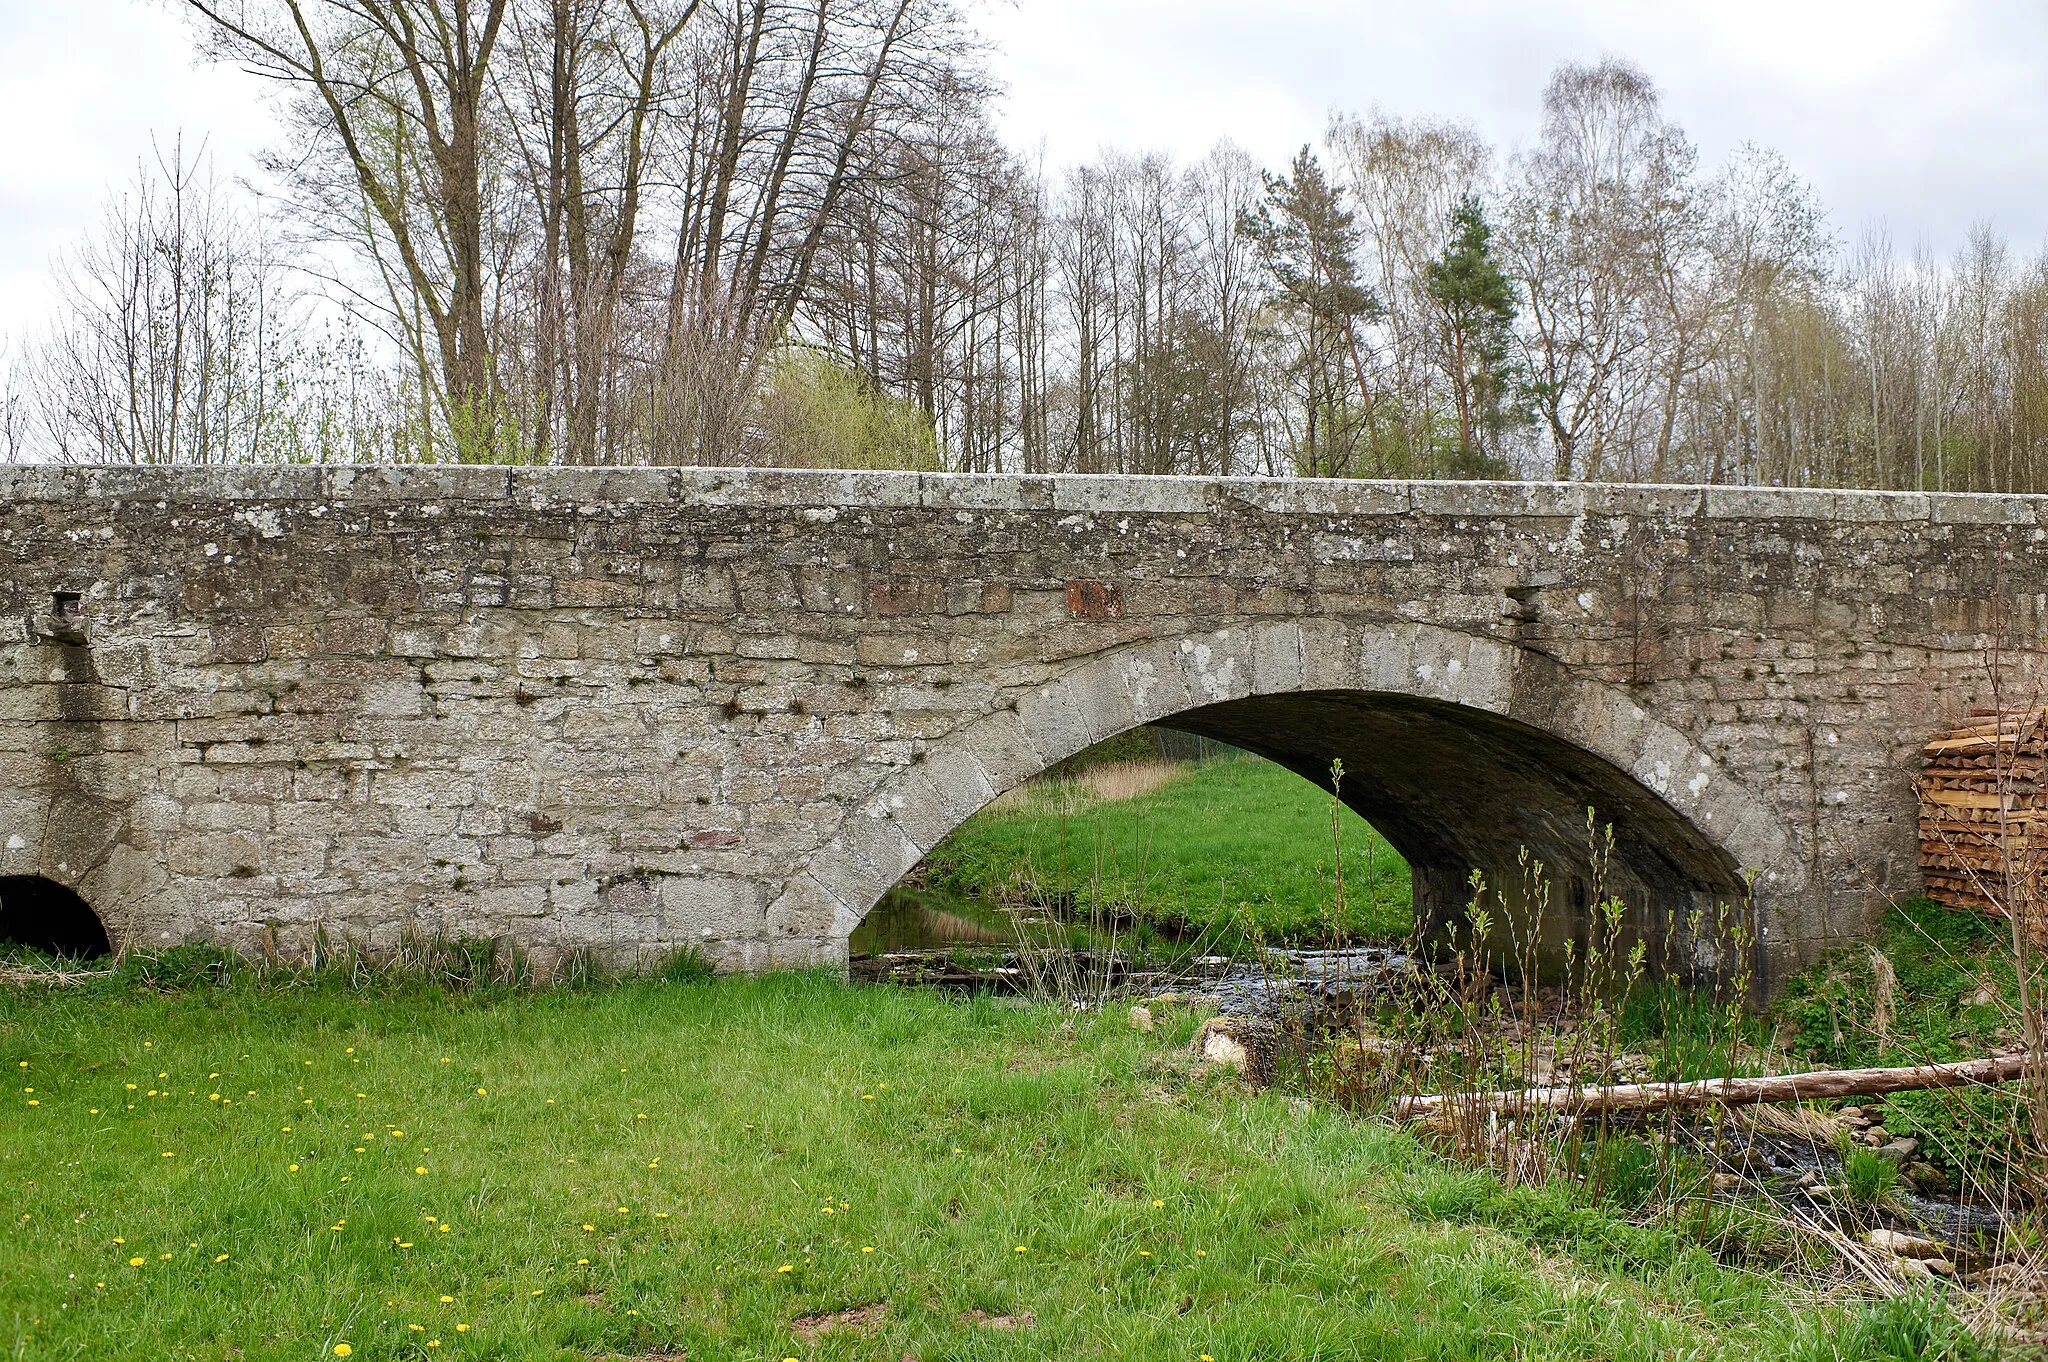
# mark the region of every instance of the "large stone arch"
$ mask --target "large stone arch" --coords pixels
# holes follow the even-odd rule
[[[1542,654],[1488,637],[1417,623],[1358,625],[1311,620],[1262,624],[1127,646],[1076,661],[1002,708],[933,741],[849,812],[837,836],[810,858],[769,911],[770,934],[790,942],[830,924],[820,954],[843,956],[845,939],[881,896],[952,830],[998,795],[1096,742],[1148,722],[1203,732],[1261,752],[1315,780],[1328,764],[1303,754],[1349,720],[1378,736],[1404,726],[1424,742],[1508,743],[1527,783],[1530,763],[1549,763],[1561,810],[1593,794],[1609,796],[1601,818],[1617,820],[1617,890],[1663,892],[1671,909],[1740,897],[1753,881],[1758,906],[1796,897],[1805,875],[1778,816],[1689,737],[1652,716],[1621,688],[1583,679]],[[1404,818],[1399,796],[1414,785],[1353,760],[1345,799],[1382,827],[1418,868],[1418,910],[1440,909],[1445,895],[1462,892],[1463,870],[1452,863],[1478,843],[1446,832],[1444,810]],[[1583,845],[1584,803],[1578,803],[1574,833]],[[1295,737],[1260,733],[1277,724],[1296,728]]]

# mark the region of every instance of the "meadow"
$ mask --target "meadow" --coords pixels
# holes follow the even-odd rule
[[[0,1101],[0,1324],[9,1358],[416,1359],[1135,1358],[1219,1362],[1256,1358],[1572,1358],[1936,1356],[1866,1339],[1926,1339],[1941,1317],[1918,1303],[1825,1308],[1773,1278],[1723,1266],[1684,1237],[1442,1163],[1400,1131],[1243,1086],[1187,1057],[1194,1017],[1169,1009],[1149,1036],[1121,1018],[845,984],[818,974],[467,993],[402,979],[356,981],[222,967],[178,971],[131,958],[117,975],[68,988],[25,986],[0,991],[0,1055],[16,1089]]]
[[[1143,763],[1098,765],[1025,787],[968,820],[925,859],[927,885],[958,898],[988,903],[1019,894],[1083,896],[1153,923],[1181,924],[1232,939],[1254,934],[1270,942],[1324,942],[1339,933],[1354,939],[1405,941],[1412,925],[1407,863],[1351,809],[1334,809],[1330,792],[1272,763],[1242,755],[1206,763],[1151,767],[1160,774],[1147,780]],[[1342,912],[1335,895],[1341,848]],[[1140,778],[1118,780],[1120,770]]]

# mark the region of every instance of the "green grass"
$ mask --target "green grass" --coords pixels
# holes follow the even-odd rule
[[[786,976],[692,984],[647,980],[577,992],[446,994],[415,985],[357,991],[300,979],[151,992],[125,978],[66,990],[0,992],[0,1061],[16,1081],[0,1102],[0,1332],[11,1358],[320,1359],[345,1342],[354,1358],[1021,1358],[1246,1359],[1779,1357],[1834,1313],[1797,1305],[1767,1278],[1724,1269],[1683,1238],[1440,1164],[1404,1135],[1195,1072],[1183,1053],[1195,1020],[1178,1012],[1148,1036],[1119,1020]],[[796,1337],[793,1320],[880,1303],[887,1309],[872,1333]],[[972,1323],[971,1311],[1036,1320],[1011,1332]]]
[[[991,899],[1021,870],[1029,871],[1043,892],[1100,892],[1106,900],[1151,920],[1257,929],[1272,941],[1321,941],[1331,934],[1337,854],[1329,792],[1271,763],[1250,757],[1195,767],[1152,795],[1088,807],[1066,818],[1042,813],[990,810],[972,818],[925,858],[932,887],[963,898]],[[1408,865],[1348,808],[1341,814],[1345,911],[1341,926],[1353,938],[1404,940],[1412,923]]]

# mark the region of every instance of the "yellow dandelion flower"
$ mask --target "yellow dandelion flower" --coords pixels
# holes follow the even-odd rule
[[[786,1264],[778,1267],[777,1272],[781,1274],[786,1274],[791,1273],[795,1270],[792,1264]]]
[[[863,1246],[861,1250],[862,1254],[872,1254],[875,1250],[870,1246]]]
[[[438,1232],[443,1233],[447,1233],[451,1232],[451,1226],[445,1223],[438,1226]]]
[[[1015,1248],[1014,1252],[1018,1254],[1024,1254],[1028,1252],[1027,1246],[1020,1245]]]
[[[1149,1258],[1153,1255],[1148,1251],[1144,1251],[1140,1250],[1138,1255],[1142,1258]]]
[[[416,1175],[423,1175],[427,1174],[428,1170],[425,1166],[416,1166],[415,1171]]]
[[[615,1209],[617,1214],[628,1214],[629,1212],[628,1208],[624,1206],[621,1206]]]
[[[1206,1251],[1200,1250],[1196,1250],[1196,1256],[1199,1258],[1206,1258],[1207,1254]]]
[[[576,1264],[580,1266],[589,1265],[590,1260],[586,1258],[579,1258]]]
[[[125,1245],[125,1238],[117,1237],[112,1240],[112,1242],[117,1245]]]
[[[29,1099],[27,1105],[32,1107],[40,1105],[39,1100],[35,1099]]]
[[[340,1357],[347,1357],[352,1355],[352,1348],[347,1342],[341,1342],[334,1345],[333,1350],[334,1355]]]
[[[403,1242],[399,1244],[399,1248],[408,1250],[414,1246],[413,1242]]]
[[[424,1326],[413,1323],[407,1326],[408,1330],[412,1332],[425,1332]]]
[[[475,1089],[476,1095],[487,1095],[487,1088],[479,1087]]]
[[[174,1151],[163,1151],[161,1157],[166,1158],[176,1157]]]
[[[588,1223],[584,1223],[581,1227],[584,1232],[592,1232],[595,1228],[594,1224]]]
[[[128,1260],[131,1267],[140,1267],[144,1265],[145,1260],[139,1255]]]
[[[539,1297],[543,1295],[543,1290],[535,1290],[530,1293],[531,1297]]]
[[[441,1303],[453,1303],[453,1296],[443,1294],[438,1298]]]
[[[169,1260],[174,1256],[168,1252],[159,1254],[160,1260]]]
[[[229,1260],[229,1255],[225,1254],[219,1254],[214,1260],[215,1263],[222,1263]]]
[[[830,1206],[827,1206],[820,1208],[820,1213],[826,1215],[830,1215],[834,1213],[834,1208]]]
[[[301,1168],[297,1163],[293,1163],[288,1166],[288,1172],[296,1173]]]
[[[1161,1199],[1155,1199],[1152,1203],[1153,1208],[1157,1209],[1165,1207],[1165,1202]]]
[[[458,1333],[465,1333],[469,1331],[470,1325],[466,1323],[459,1323],[455,1326]]]
[[[431,1349],[442,1347],[440,1340],[434,1339],[427,1342],[425,1346]]]
[[[95,1115],[99,1115],[99,1109],[95,1108],[89,1108],[89,1114]]]

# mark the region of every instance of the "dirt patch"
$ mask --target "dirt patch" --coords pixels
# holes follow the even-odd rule
[[[1009,1331],[1032,1328],[1035,1324],[1035,1318],[1029,1311],[1018,1315],[991,1315],[979,1309],[970,1309],[960,1316],[962,1322],[972,1326]]]
[[[807,1343],[814,1343],[824,1335],[836,1332],[865,1334],[879,1326],[886,1314],[886,1302],[877,1302],[865,1306],[804,1317],[792,1321],[790,1327],[793,1334]]]

